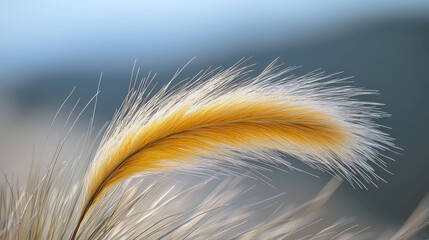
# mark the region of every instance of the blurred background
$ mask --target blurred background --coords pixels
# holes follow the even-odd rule
[[[53,129],[52,138],[58,137],[68,113],[77,99],[81,99],[79,110],[96,92],[99,76],[103,74],[95,124],[98,129],[110,118],[125,96],[134,60],[144,76],[150,71],[157,73],[156,82],[161,85],[170,79],[178,68],[182,67],[193,57],[197,57],[181,75],[181,79],[192,76],[204,67],[215,66],[228,67],[244,57],[252,57],[249,63],[256,63],[255,74],[277,57],[286,66],[295,65],[302,66],[293,74],[301,74],[320,68],[327,73],[343,72],[342,77],[354,76],[354,86],[380,90],[380,95],[372,96],[369,100],[387,104],[381,108],[393,116],[379,122],[392,128],[385,130],[396,139],[396,144],[403,149],[400,155],[388,154],[397,161],[389,161],[388,169],[394,174],[379,172],[388,183],[378,182],[378,188],[372,186],[367,190],[355,189],[343,183],[327,207],[338,216],[355,216],[361,226],[374,226],[375,230],[396,227],[402,224],[429,190],[429,107],[429,1],[375,1],[371,0],[347,1],[334,0],[320,1],[281,1],[277,0],[259,1],[180,1],[100,1],[20,1],[2,0],[0,4],[0,165],[10,177],[23,181],[28,171],[33,154],[40,152],[51,121],[62,102],[74,87],[77,87]],[[261,185],[255,193],[261,195],[276,192],[287,192],[285,201],[301,202],[314,196],[331,177],[318,172],[319,178],[300,173],[267,173],[277,189],[266,190],[266,185]],[[86,130],[91,111],[86,111],[78,122],[69,140],[70,150]],[[48,147],[55,147],[55,139]]]

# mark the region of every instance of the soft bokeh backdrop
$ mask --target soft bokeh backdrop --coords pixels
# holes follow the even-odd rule
[[[103,71],[103,77],[97,113],[97,127],[108,121],[126,93],[130,74],[135,58],[144,75],[150,71],[158,73],[156,80],[162,84],[169,80],[176,71],[193,57],[197,57],[183,73],[182,78],[189,77],[203,68],[220,66],[227,67],[244,57],[253,56],[249,63],[257,63],[254,70],[259,71],[278,56],[282,64],[302,66],[295,74],[305,73],[320,68],[328,73],[344,72],[341,76],[354,76],[354,85],[379,90],[381,94],[369,100],[385,103],[384,110],[392,114],[391,118],[383,119],[381,123],[392,128],[385,130],[397,139],[396,144],[404,149],[400,155],[391,155],[397,160],[389,162],[389,170],[394,174],[381,173],[388,183],[379,182],[379,188],[372,187],[368,190],[356,190],[344,183],[334,198],[338,215],[356,216],[365,220],[364,224],[385,227],[401,225],[429,190],[429,127],[427,123],[429,115],[429,1],[379,1],[367,0],[343,1],[339,0],[313,1],[225,1],[119,1],[20,1],[2,0],[0,4],[0,166],[11,176],[21,179],[29,169],[33,151],[39,153],[51,120],[62,101],[75,86],[76,90],[72,99],[82,98],[81,108],[96,91],[99,75]],[[279,191],[286,191],[290,198],[301,201],[312,196],[329,180],[329,176],[320,173],[320,178],[294,173],[286,175],[278,172],[269,174]],[[89,114],[85,114],[77,125],[69,141],[72,147],[86,129]],[[61,120],[52,133],[54,137],[60,134]],[[266,194],[262,186],[258,194]],[[58,118],[64,120],[65,113]]]

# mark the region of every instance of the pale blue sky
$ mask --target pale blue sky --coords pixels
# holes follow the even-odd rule
[[[216,54],[220,51],[248,46],[260,47],[280,41],[284,44],[302,41],[313,33],[323,31],[371,18],[393,15],[409,15],[413,17],[423,16],[429,12],[429,1],[380,1],[362,0],[346,1],[342,0],[314,1],[250,1],[246,0],[232,1],[223,0],[219,1],[178,1],[53,1],[23,1],[3,0],[0,4],[0,83],[19,79],[21,73],[31,74],[51,68],[69,65],[84,65],[92,63],[112,63],[118,60],[124,60],[129,64],[135,58],[143,56],[148,61],[157,61],[157,59],[174,59],[186,55],[192,56]]]

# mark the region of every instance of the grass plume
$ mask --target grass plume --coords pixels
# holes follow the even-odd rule
[[[362,177],[368,182],[377,177],[369,163],[377,161],[378,151],[383,150],[392,145],[388,136],[378,130],[373,120],[384,115],[375,108],[376,104],[359,102],[350,97],[373,92],[350,87],[328,87],[340,83],[341,79],[323,81],[326,77],[313,73],[292,80],[283,77],[290,69],[277,71],[274,62],[256,78],[245,79],[247,68],[237,64],[212,76],[207,80],[207,72],[203,73],[194,81],[171,93],[166,87],[148,101],[142,101],[144,92],[140,86],[129,95],[108,130],[97,152],[87,180],[81,216],[78,225],[104,191],[118,182],[140,173],[174,171],[180,169],[213,165],[220,161],[236,165],[247,166],[240,156],[256,157],[269,164],[286,163],[277,153],[283,152],[319,168],[328,170],[364,187],[358,177]]]

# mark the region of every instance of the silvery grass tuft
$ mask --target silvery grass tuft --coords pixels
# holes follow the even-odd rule
[[[357,187],[366,188],[381,179],[375,169],[386,168],[382,153],[396,148],[387,134],[382,132],[376,120],[386,116],[375,103],[359,101],[355,97],[376,92],[346,85],[347,80],[317,72],[299,76],[288,75],[293,68],[282,69],[274,62],[256,77],[249,77],[248,72],[252,70],[241,61],[226,70],[203,70],[186,84],[171,86],[181,70],[176,73],[171,82],[152,94],[153,79],[150,75],[138,82],[138,73],[132,75],[128,94],[105,131],[93,155],[94,143],[98,137],[93,134],[94,107],[87,134],[72,161],[61,161],[61,151],[71,130],[84,110],[93,102],[97,103],[98,92],[73,120],[76,104],[66,120],[63,137],[59,142],[48,169],[43,175],[35,165],[26,185],[21,190],[5,178],[1,185],[0,208],[0,239],[364,239],[370,237],[365,228],[354,225],[345,219],[330,223],[323,223],[319,209],[338,186],[338,179],[342,179]],[[315,198],[297,207],[287,206],[279,201],[279,196],[266,196],[254,202],[243,202],[243,196],[251,195],[252,189],[241,182],[245,175],[263,180],[261,173],[266,167],[291,166],[284,158],[285,153],[315,168],[332,174],[334,178]],[[406,239],[428,224],[429,209],[426,202],[395,234],[385,235],[391,239]],[[200,175],[204,180],[188,184],[177,184],[183,174]]]

